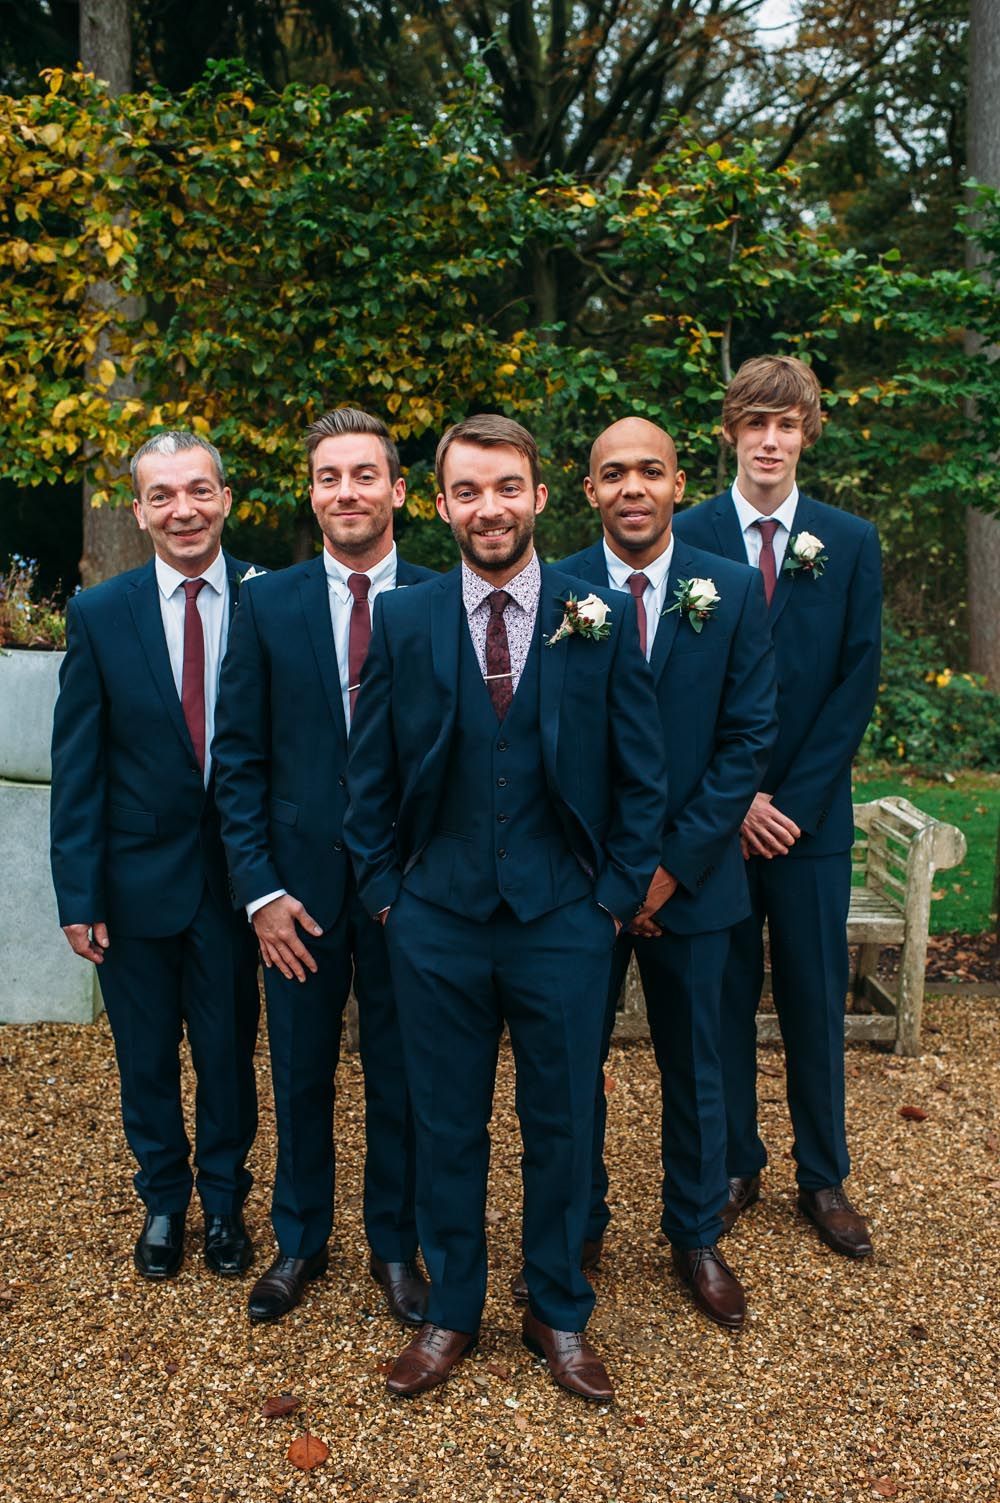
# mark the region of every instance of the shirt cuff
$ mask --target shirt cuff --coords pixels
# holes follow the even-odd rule
[[[246,912],[248,920],[252,921],[254,914],[263,907],[278,898],[287,895],[287,890],[283,889],[279,889],[266,895],[254,900],[246,905]]]

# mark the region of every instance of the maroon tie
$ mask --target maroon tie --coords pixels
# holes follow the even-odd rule
[[[499,721],[503,720],[512,702],[513,692],[509,646],[503,612],[511,598],[508,592],[499,590],[493,592],[487,597],[490,610],[490,616],[486,634],[486,684]]]
[[[183,713],[200,768],[204,771],[206,746],[205,667],[205,650],[203,626],[196,598],[206,583],[204,579],[187,580],[184,585],[185,603],[181,700]]]
[[[647,618],[643,599],[643,595],[650,582],[645,574],[641,572],[635,572],[629,576],[627,583],[635,601],[640,644],[643,655],[647,657]]]
[[[762,539],[758,566],[763,576],[767,606],[770,606],[776,585],[777,574],[773,540],[775,532],[780,524],[773,520],[758,520],[754,524],[759,530]]]
[[[361,675],[370,644],[371,630],[371,617],[368,600],[371,583],[370,577],[363,573],[351,573],[348,579],[348,586],[353,597],[349,627],[348,661],[350,718],[353,718]]]

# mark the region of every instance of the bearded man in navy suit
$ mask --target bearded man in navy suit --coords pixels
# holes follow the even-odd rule
[[[231,901],[215,801],[211,744],[218,680],[242,577],[249,569],[220,549],[222,530],[232,502],[218,451],[201,437],[180,431],[160,433],[141,447],[131,462],[135,517],[154,545],[154,560],[73,597],[67,612],[67,648],[54,720],[52,751],[51,862],[61,924],[74,951],[96,966],[115,1043],[126,1137],[139,1166],[134,1183],[148,1213],[133,1258],[142,1276],[158,1281],[176,1274],[183,1258],[185,1217],[193,1183],[181,1101],[178,1045],[186,1027],[197,1080],[195,1103],[197,1191],[205,1214],[205,1262],[220,1275],[241,1275],[252,1259],[252,1246],[241,1211],[253,1180],[244,1165],[258,1122],[253,1057],[259,1012],[256,949],[246,922]]]
[[[345,1004],[353,984],[357,997],[366,1104],[364,1211],[371,1275],[385,1290],[390,1313],[404,1323],[421,1324],[427,1285],[415,1262],[417,1242],[413,1205],[413,1139],[395,1003],[383,936],[359,902],[343,837],[348,743],[376,597],[434,576],[397,556],[392,518],[406,498],[398,454],[383,421],[356,408],[339,408],[317,419],[306,434],[311,503],[324,539],[320,556],[252,583],[240,606],[222,679],[215,743],[218,800],[233,886],[255,929],[263,958],[278,1145],[272,1212],[278,1255],[250,1292],[251,1321],[279,1320],[300,1302],[307,1283],[325,1273],[334,1202],[334,1084]]]
[[[589,1193],[594,1089],[612,948],[621,924],[660,906],[659,835],[665,800],[665,776],[655,702],[630,600],[588,588],[563,571],[540,565],[533,547],[534,523],[546,500],[533,437],[509,419],[484,414],[450,428],[437,448],[438,505],[464,556],[460,568],[431,583],[379,598],[360,694],[349,768],[351,802],[345,827],[363,902],[384,924],[396,989],[417,1141],[417,1222],[431,1283],[426,1325],[399,1357],[387,1381],[390,1393],[409,1397],[443,1381],[477,1338],[487,1276],[484,1224],[490,1118],[500,1033],[508,1023],[517,1071],[516,1103],[523,1137],[523,1245],[529,1302],[522,1339],[547,1359],[554,1380],[585,1398],[607,1400],[612,1392],[604,1366],[583,1335],[595,1297],[580,1268]]]
[[[590,583],[629,593],[636,601],[641,641],[652,671],[667,760],[668,805],[659,831],[660,862],[671,880],[651,938],[622,933],[615,946],[601,1059],[607,1058],[617,1002],[631,956],[636,955],[662,1088],[662,1230],[671,1242],[673,1265],[702,1311],[722,1326],[737,1330],[746,1318],[743,1286],[716,1249],[726,1195],[726,1131],[720,1046],[720,1004],[730,930],[751,913],[739,828],[761,781],[776,732],[774,668],[761,577],[744,564],[727,562],[672,537],[673,508],[683,497],[685,478],[669,434],[645,419],[630,416],[606,429],[593,444],[584,492],[603,523],[603,539],[561,565]],[[595,1105],[594,1180],[584,1259],[596,1265],[609,1215],[603,1154],[606,1111],[603,1075],[598,1071]]]
[[[734,930],[724,989],[723,1041],[728,1127],[729,1198],[722,1218],[727,1228],[758,1199],[766,1152],[757,1127],[755,1018],[763,977],[763,923],[768,924],[774,1000],[786,1051],[787,1092],[793,1128],[799,1208],[833,1250],[856,1259],[872,1254],[870,1232],[842,1187],[850,1167],[846,1138],[843,1019],[848,980],[846,931],[854,834],[850,766],[875,704],[880,666],[881,576],[878,537],[871,523],[800,494],[795,479],[800,456],[821,434],[820,388],[813,371],[794,357],[762,357],[744,362],[727,390],[723,408],[723,435],[736,452],[737,474],[732,489],[677,518],[677,537],[723,557],[756,565],[763,576],[777,665],[779,732],[761,787],[741,828],[754,912]]]

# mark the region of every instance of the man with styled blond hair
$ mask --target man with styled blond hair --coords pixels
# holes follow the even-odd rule
[[[768,924],[774,1001],[786,1050],[787,1092],[793,1127],[799,1209],[833,1250],[856,1259],[872,1254],[872,1242],[865,1222],[842,1189],[850,1168],[846,1139],[843,1022],[848,976],[846,929],[854,836],[850,767],[875,703],[880,663],[881,576],[878,537],[871,523],[801,494],[795,480],[801,455],[818,439],[822,424],[819,383],[809,367],[792,356],[764,356],[744,362],[725,393],[722,418],[724,438],[736,453],[737,473],[731,489],[677,518],[678,539],[757,567],[763,576],[778,675],[778,737],[761,787],[741,827],[754,912],[734,930],[724,986],[722,1031],[727,1115],[729,1198],[722,1217],[727,1230],[757,1199],[767,1154],[757,1126],[755,1017],[763,983],[763,924]]]

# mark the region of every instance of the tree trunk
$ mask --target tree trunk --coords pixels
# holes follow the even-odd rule
[[[151,553],[147,535],[139,530],[128,505],[108,505],[96,508],[90,504],[94,486],[87,480],[83,486],[83,549],[80,565],[82,583],[86,587],[145,561]],[[129,0],[80,0],[80,54],[84,67],[106,82],[114,95],[126,92],[132,87],[131,17]],[[136,311],[108,281],[99,281],[88,291],[88,301],[106,308],[120,303],[123,311]],[[135,393],[132,385],[121,377],[108,390],[109,400],[121,400]],[[110,352],[106,339],[101,339],[90,364],[93,371]],[[123,465],[120,473],[128,473]]]
[[[971,175],[982,182],[1000,188],[1000,117],[996,103],[1000,93],[1000,10],[993,0],[970,0],[970,90],[968,110],[968,167]],[[993,689],[1000,690],[1000,518],[970,508],[968,520],[968,597],[971,668],[986,675]],[[996,358],[997,351],[979,351],[977,358]],[[974,247],[970,246],[970,263],[974,263]]]

